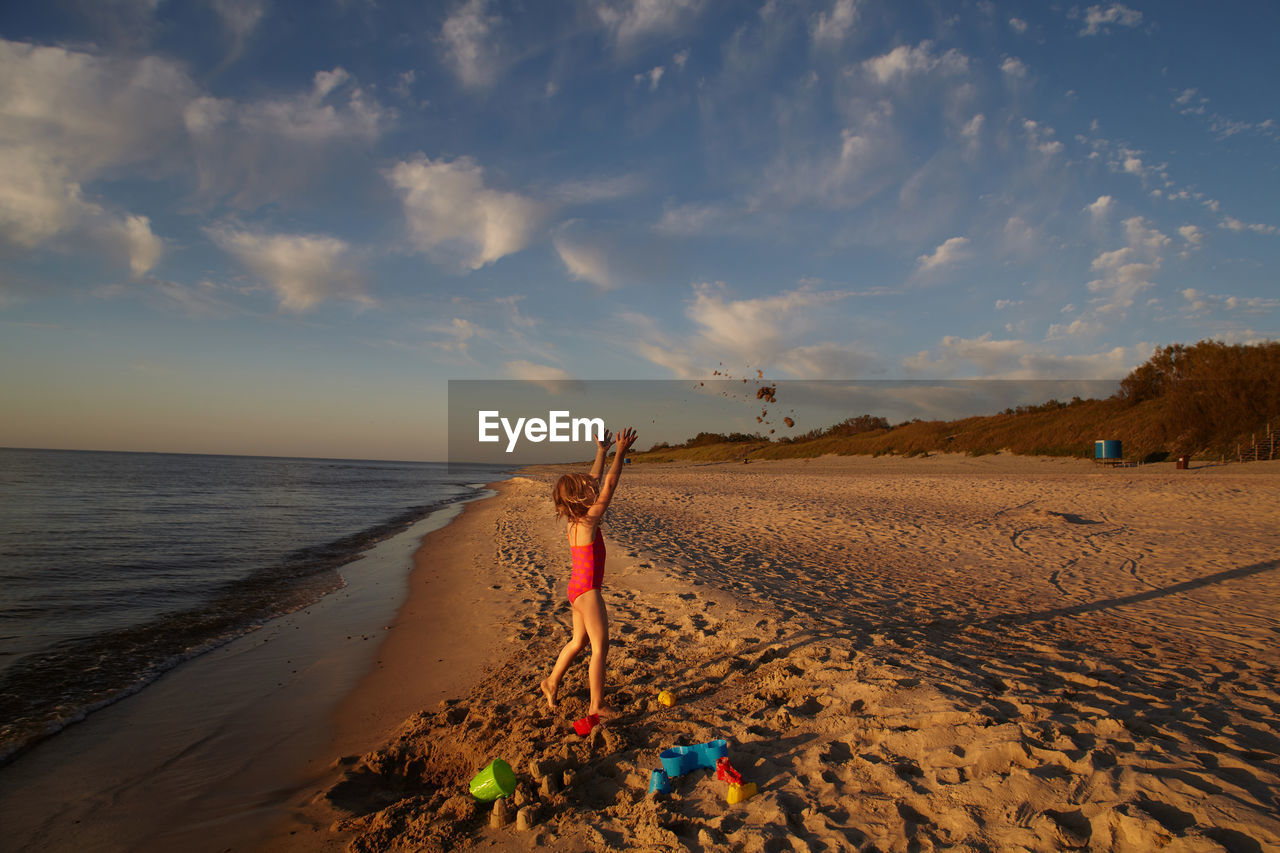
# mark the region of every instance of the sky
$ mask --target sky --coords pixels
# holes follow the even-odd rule
[[[431,460],[445,457],[449,380],[696,379],[720,370],[781,380],[1119,379],[1166,343],[1274,340],[1280,323],[1280,104],[1274,43],[1280,3],[1125,3],[634,0],[395,2],[391,0],[55,0],[0,9],[0,446]]]

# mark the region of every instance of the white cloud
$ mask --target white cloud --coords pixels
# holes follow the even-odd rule
[[[813,41],[819,45],[832,45],[843,41],[850,31],[857,19],[858,9],[854,0],[834,0],[830,10],[818,13],[812,22],[811,31]]]
[[[931,271],[955,264],[968,258],[971,254],[968,249],[969,242],[968,238],[960,237],[954,237],[948,239],[940,245],[930,254],[917,257],[918,271],[923,272]]]
[[[1038,250],[1044,239],[1041,229],[1034,226],[1021,217],[1015,214],[1007,219],[1001,231],[1000,249],[1005,254],[1025,257]]]
[[[224,297],[231,295],[235,288],[205,279],[191,285],[149,277],[145,281],[146,287],[112,285],[96,290],[94,294],[104,298],[139,298],[166,311],[177,311],[190,317],[224,317],[247,313],[241,308],[237,307]]]
[[[540,204],[516,193],[495,190],[485,186],[482,168],[467,156],[448,162],[442,159],[435,162],[421,155],[413,160],[401,162],[387,172],[387,179],[400,193],[411,238],[419,251],[451,257],[473,271],[528,246],[542,213]]]
[[[976,338],[944,336],[935,352],[924,350],[903,360],[903,365],[909,372],[944,377],[974,372],[963,365],[971,365],[981,377],[1024,380],[1037,379],[1115,379],[1123,376],[1150,354],[1151,344],[1141,343],[1129,348],[1117,347],[1096,353],[1072,354],[1061,355],[1047,351],[1022,339],[993,339],[990,332]]]
[[[513,379],[538,382],[551,382],[558,383],[572,380],[573,376],[562,368],[523,360],[516,360],[505,363],[507,375]]]
[[[409,100],[413,100],[413,87],[416,80],[416,70],[410,69],[399,74],[396,82],[391,89],[392,92],[402,98]]]
[[[557,185],[548,191],[547,195],[557,201],[573,205],[582,205],[598,203],[637,194],[644,189],[645,182],[640,176],[632,174],[610,177],[588,178],[570,180]]]
[[[1059,355],[1042,352],[1029,353],[1020,359],[1021,369],[1007,378],[1019,379],[1119,379],[1131,372],[1134,367],[1146,360],[1154,348],[1152,344],[1143,343],[1130,347],[1120,346],[1094,353]]]
[[[807,286],[769,296],[744,299],[729,298],[724,283],[710,284],[695,284],[693,299],[687,304],[686,315],[693,325],[692,331],[674,330],[668,321],[661,325],[646,316],[629,312],[619,318],[634,331],[629,347],[642,357],[684,378],[707,375],[717,363],[764,369],[773,365],[794,376],[821,377],[846,377],[862,372],[872,359],[849,345],[835,343],[801,344],[797,340],[809,330],[821,307],[851,295],[845,292],[819,291]]]
[[[1028,25],[1026,21],[1017,17],[1009,18],[1009,26],[1020,35],[1027,33]]]
[[[1198,248],[1203,244],[1204,232],[1196,226],[1192,225],[1185,225],[1178,229],[1179,233],[1191,248]]]
[[[618,47],[626,47],[638,40],[653,34],[670,33],[678,30],[684,22],[698,13],[703,5],[703,0],[602,0],[594,6],[600,23],[611,33]]]
[[[1260,121],[1248,121],[1229,118],[1215,111],[1209,109],[1210,98],[1202,96],[1196,88],[1189,88],[1181,91],[1175,98],[1172,105],[1181,115],[1192,117],[1198,121],[1219,139],[1225,139],[1244,133],[1254,133],[1273,140],[1280,140],[1280,129],[1274,119],[1267,119]]]
[[[841,144],[838,161],[835,168],[824,181],[826,191],[837,190],[844,183],[866,172],[871,166],[877,155],[876,139],[868,134],[858,133],[848,127],[841,131]]]
[[[128,215],[123,222],[123,240],[131,271],[135,278],[140,278],[153,268],[158,261],[162,251],[162,242],[152,233],[149,217],[137,215]]]
[[[1145,183],[1156,180],[1162,183],[1161,192],[1169,191],[1171,196],[1177,193],[1167,171],[1167,164],[1149,164],[1143,158],[1144,152],[1121,145],[1111,147],[1107,140],[1094,140],[1094,155],[1107,157],[1107,164],[1110,169],[1116,172],[1133,175]]]
[[[904,162],[902,144],[894,126],[892,103],[882,102],[869,107],[859,116],[853,117],[853,125],[841,130],[838,149],[833,145],[815,156],[809,145],[796,154],[785,150],[776,162],[766,169],[759,193],[747,203],[750,211],[772,210],[797,204],[816,203],[838,208],[855,207],[896,181]]]
[[[449,363],[467,365],[471,367],[491,366],[497,361],[508,359],[531,359],[544,364],[558,360],[551,348],[539,342],[536,335],[538,320],[522,315],[518,307],[523,297],[517,294],[476,300],[455,291],[449,298],[447,305],[440,305],[435,313],[443,312],[443,316],[424,324],[425,340],[403,344],[417,351],[422,345],[434,350]]]
[[[690,55],[690,51],[688,49],[684,49],[673,55],[672,62],[676,69],[683,72]]]
[[[1051,157],[1061,153],[1064,149],[1063,143],[1053,138],[1056,134],[1053,128],[1026,118],[1023,122],[1023,127],[1028,139],[1028,145],[1032,150],[1036,150],[1047,157]]]
[[[1262,223],[1247,223],[1229,215],[1224,215],[1224,219],[1220,222],[1219,227],[1228,230],[1239,232],[1248,231],[1265,234],[1280,234],[1280,227]]]
[[[1001,70],[1006,76],[1016,79],[1025,79],[1029,73],[1027,66],[1019,59],[1015,57],[1006,57],[1001,64]]]
[[[194,94],[195,86],[179,65],[160,59],[112,59],[78,51],[0,40],[0,242],[30,250],[56,240],[68,245],[105,249],[109,255],[127,258],[134,276],[144,274],[159,256],[159,246],[142,235],[151,231],[148,219],[109,209],[93,199],[91,183],[130,166],[156,170],[181,137],[181,106]]]
[[[319,71],[314,74],[310,91],[296,96],[238,103],[227,99],[204,97],[193,100],[184,111],[184,120],[188,131],[197,139],[208,138],[216,127],[232,124],[234,132],[260,136],[276,137],[298,145],[315,145],[338,141],[370,141],[376,138],[390,120],[390,114],[373,101],[358,86],[350,85],[346,104],[329,104],[330,96],[352,82],[351,75],[340,66],[328,71]]]
[[[429,342],[431,346],[447,351],[455,351],[465,353],[471,340],[488,331],[464,318],[456,317],[446,324],[432,324],[427,327],[427,331],[440,335],[444,339]]]
[[[499,16],[487,14],[488,0],[468,0],[453,10],[443,23],[438,39],[443,49],[447,63],[463,85],[472,88],[482,88],[491,85],[496,79],[500,69],[498,48],[492,39],[493,31],[502,20]]]
[[[814,345],[797,346],[786,351],[779,356],[776,362],[778,369],[796,378],[813,379],[849,379],[863,375],[878,366],[875,358],[855,346],[827,342]]]
[[[267,0],[211,0],[212,5],[232,43],[228,59],[232,60],[239,57],[243,52],[249,39],[260,23],[266,12]]]
[[[346,241],[331,236],[302,234],[265,234],[222,225],[207,229],[207,233],[215,243],[271,288],[279,298],[281,307],[296,312],[306,311],[328,298],[343,298],[371,305],[373,300],[364,293],[362,283],[350,263],[351,248]]]
[[[949,376],[954,374],[959,366],[958,362],[967,361],[977,366],[982,375],[990,375],[1014,368],[1025,351],[1026,343],[1020,339],[1002,340],[993,340],[989,332],[977,338],[964,338],[956,336],[945,336],[941,341],[936,356],[925,350],[903,360],[903,367],[912,373],[928,373],[940,376]]]
[[[295,95],[243,102],[206,96],[192,99],[183,110],[183,119],[194,150],[201,194],[228,199],[233,205],[249,208],[285,198],[315,180],[328,156],[342,147],[370,145],[392,122],[394,114],[369,97],[342,67],[314,73],[310,90]]]
[[[1204,115],[1209,99],[1199,95],[1198,90],[1194,88],[1188,88],[1179,93],[1174,102],[1180,113],[1187,115]]]
[[[1261,297],[1243,297],[1205,294],[1188,287],[1180,292],[1187,302],[1184,312],[1190,316],[1204,316],[1210,313],[1227,311],[1248,314],[1265,314],[1280,308],[1280,299]]]
[[[653,68],[649,71],[636,74],[634,78],[637,83],[643,83],[647,82],[650,91],[655,91],[658,87],[659,83],[665,72],[665,68],[660,65]]]
[[[737,300],[727,298],[723,283],[694,285],[694,300],[688,306],[687,315],[698,327],[698,343],[705,352],[717,354],[717,360],[759,366],[773,364],[789,348],[788,343],[810,319],[812,309],[841,298],[841,294],[817,291],[806,288],[783,292],[774,296]]]
[[[1080,316],[1068,324],[1051,324],[1047,331],[1045,339],[1049,341],[1094,336],[1103,330],[1102,324],[1096,320]]]
[[[1209,129],[1221,139],[1225,139],[1235,135],[1259,129],[1267,130],[1270,126],[1265,122],[1260,125],[1247,121],[1230,119],[1215,113],[1209,118]],[[1274,138],[1274,134],[1268,134]]]
[[[997,299],[994,304],[995,310],[1001,310],[1023,304],[1021,300]]]
[[[982,141],[982,131],[986,121],[984,113],[977,113],[961,126],[959,132],[963,145],[964,156],[968,159],[976,158],[981,151]]]
[[[1098,5],[1088,7],[1085,11],[1085,25],[1078,33],[1082,36],[1091,36],[1101,33],[1106,34],[1110,32],[1109,25],[1123,26],[1132,28],[1140,25],[1143,18],[1142,13],[1118,3],[1105,7]]]
[[[1099,254],[1093,261],[1091,267],[1100,277],[1088,283],[1088,289],[1099,296],[1093,300],[1097,313],[1102,314],[1121,312],[1132,305],[1137,294],[1154,286],[1152,279],[1161,268],[1164,250],[1172,242],[1166,235],[1148,226],[1142,217],[1133,217],[1124,221],[1127,246],[1119,249]]]
[[[897,79],[903,79],[937,70],[946,75],[959,75],[968,72],[968,57],[953,48],[940,55],[933,54],[933,42],[926,40],[913,47],[902,44],[886,54],[864,61],[863,66],[879,83],[886,84]]]
[[[1113,197],[1109,195],[1103,195],[1098,197],[1095,201],[1085,207],[1095,221],[1104,220],[1113,208]]]
[[[690,203],[688,204],[665,207],[662,216],[653,227],[656,232],[673,237],[687,237],[707,234],[724,228],[734,214],[728,207],[720,204],[710,204]]]
[[[619,315],[619,320],[633,331],[629,346],[636,354],[654,364],[667,369],[675,376],[681,378],[693,378],[705,372],[698,365],[686,341],[678,341],[668,334],[666,325],[661,326],[649,317],[634,312],[625,312]]]
[[[609,290],[618,286],[610,270],[606,252],[600,247],[587,245],[573,241],[563,234],[558,234],[554,240],[554,247],[569,273],[574,279],[586,281],[603,290]]]

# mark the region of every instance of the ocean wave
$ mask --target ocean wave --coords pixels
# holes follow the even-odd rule
[[[308,606],[346,585],[338,570],[377,543],[403,531],[439,508],[475,497],[476,491],[408,509],[358,532],[318,545],[301,547],[239,579],[219,585],[203,603],[157,617],[140,624],[65,640],[43,651],[24,654],[0,672],[0,765],[7,763],[30,746],[82,720],[95,711],[135,694],[170,670],[259,628],[266,622]]]

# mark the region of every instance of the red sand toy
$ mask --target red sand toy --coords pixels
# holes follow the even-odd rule
[[[734,769],[727,756],[718,759],[716,763],[716,776],[717,780],[731,783],[741,785],[743,781],[739,772]]]
[[[727,795],[727,801],[730,805],[748,800],[758,793],[756,783],[743,783],[741,775],[732,765],[727,756],[718,759],[716,765],[716,776],[717,780],[729,783],[729,787]]]

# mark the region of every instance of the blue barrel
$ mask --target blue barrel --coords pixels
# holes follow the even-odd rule
[[[1122,459],[1122,442],[1119,440],[1099,440],[1095,442],[1095,459],[1104,460],[1118,460]]]

